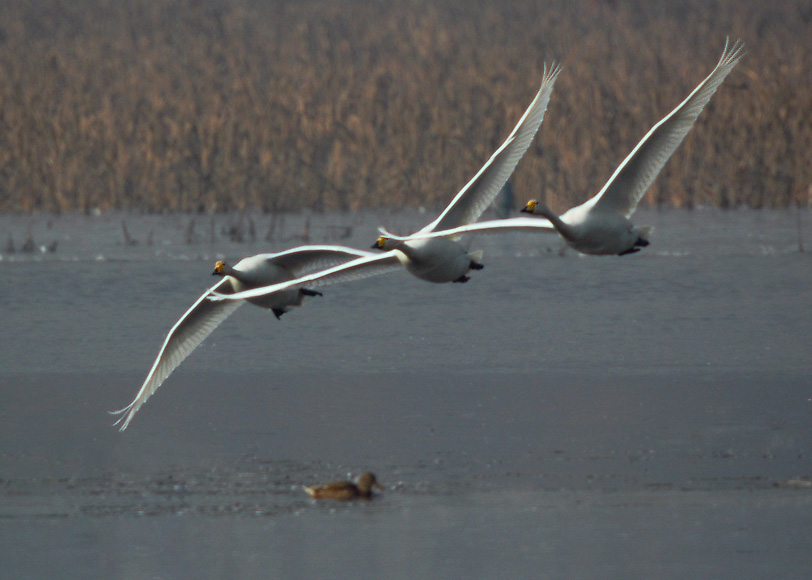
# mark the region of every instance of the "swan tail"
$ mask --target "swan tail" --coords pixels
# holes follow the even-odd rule
[[[469,256],[473,262],[479,263],[481,264],[484,253],[483,250],[477,250],[477,251],[469,253]]]

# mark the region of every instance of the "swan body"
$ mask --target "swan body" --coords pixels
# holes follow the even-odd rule
[[[651,226],[635,226],[631,220],[618,212],[587,211],[583,206],[577,206],[560,217],[538,200],[531,200],[521,211],[541,215],[546,218],[570,246],[584,254],[603,255],[625,255],[637,252],[642,248],[649,245],[649,237],[652,230]]]
[[[216,262],[213,274],[222,276],[221,280],[201,295],[170,329],[151,369],[138,393],[130,404],[114,413],[123,415],[115,424],[121,423],[120,430],[125,430],[139,409],[170,375],[215,329],[221,323],[241,305],[242,301],[212,301],[205,299],[209,294],[228,295],[245,291],[255,288],[297,279],[309,271],[365,256],[379,257],[377,254],[339,246],[304,246],[273,254],[262,254],[242,259],[232,267],[221,261]],[[319,293],[301,286],[292,286],[275,293],[269,293],[247,300],[253,304],[269,309],[279,318],[292,307],[301,305],[304,296],[313,296]]]
[[[639,202],[664,165],[689,132],[701,112],[717,89],[743,56],[743,45],[738,41],[731,46],[726,41],[724,50],[714,70],[695,88],[687,98],[652,128],[618,167],[599,193],[583,204],[572,208],[559,216],[539,200],[530,200],[521,211],[542,216],[547,219],[570,246],[582,253],[602,255],[611,254],[624,255],[634,253],[649,244],[651,226],[635,226],[629,219],[636,209]]]
[[[459,243],[443,236],[401,240],[395,240],[381,235],[372,248],[394,251],[402,265],[413,275],[423,280],[434,283],[467,282],[469,278],[465,275],[472,269],[483,269],[478,259],[481,259],[481,252],[470,253]]]
[[[409,272],[421,279],[435,283],[454,282],[466,282],[468,279],[466,275],[471,269],[481,269],[482,265],[477,261],[476,254],[470,254],[458,243],[447,238],[417,240],[401,244],[397,249],[406,259],[401,261]]]
[[[223,276],[223,283],[216,286],[218,292],[222,292],[229,285],[234,293],[265,285],[289,280],[295,277],[290,270],[266,259],[265,255],[259,255],[244,258],[232,267],[222,261],[216,262],[213,274]],[[257,306],[269,309],[279,318],[292,307],[301,305],[303,297],[307,291],[301,288],[296,288],[281,292],[251,299],[248,301]]]

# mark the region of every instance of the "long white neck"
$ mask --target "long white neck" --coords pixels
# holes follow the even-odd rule
[[[549,220],[559,233],[566,239],[571,241],[578,239],[577,232],[573,227],[562,220],[559,215],[554,212],[548,207],[540,202],[534,210],[533,213],[544,217]]]
[[[221,275],[225,277],[226,276],[230,276],[239,280],[242,273],[236,270],[230,265],[226,264]]]

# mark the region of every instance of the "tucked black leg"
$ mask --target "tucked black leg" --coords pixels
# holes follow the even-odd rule
[[[478,263],[472,260],[470,263],[470,269],[475,270],[482,270],[484,267],[484,265]]]
[[[305,296],[309,296],[311,297],[318,296],[322,296],[324,295],[320,292],[313,290],[305,288],[301,288],[300,293]]]
[[[648,246],[650,243],[649,241],[640,237],[639,237],[637,241],[635,242],[634,246],[644,247]]]
[[[272,311],[273,312],[277,319],[281,319],[281,316],[287,312],[283,309],[279,308],[273,308]]]
[[[640,251],[640,248],[636,247],[632,247],[632,248],[618,254],[618,256],[621,256],[635,253]]]
[[[470,279],[468,276],[464,275],[459,278],[453,281],[455,283],[465,283]]]

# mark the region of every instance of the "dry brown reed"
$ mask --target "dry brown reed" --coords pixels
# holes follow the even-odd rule
[[[805,0],[772,3],[755,0],[616,0],[482,1],[264,0],[85,0],[81,2],[6,0],[0,5],[0,211],[82,211],[115,209],[201,211],[255,208],[268,211],[308,208],[323,210],[444,204],[470,178],[508,133],[536,91],[545,61],[560,60],[564,64],[540,135],[513,176],[517,198],[542,197],[559,210],[593,194],[649,127],[684,98],[715,64],[726,35],[744,40],[748,51],[647,195],[647,204],[678,206],[781,206],[811,203],[812,170],[812,15]]]

